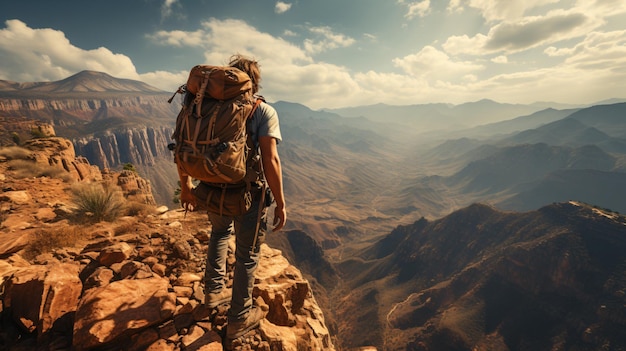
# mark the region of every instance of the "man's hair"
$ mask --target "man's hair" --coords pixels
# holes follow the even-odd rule
[[[235,55],[231,56],[229,66],[237,68],[248,74],[251,80],[253,86],[252,91],[255,95],[259,91],[260,87],[260,83],[261,77],[259,65],[257,61],[253,59],[247,57],[240,54]]]

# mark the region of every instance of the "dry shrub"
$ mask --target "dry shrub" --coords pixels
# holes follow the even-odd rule
[[[3,157],[9,160],[13,160],[26,159],[31,155],[31,151],[25,148],[17,146],[7,146],[9,147],[4,147],[0,148],[0,157]]]
[[[124,222],[124,223],[117,225],[114,229],[114,236],[118,236],[129,233],[135,232],[137,227],[137,223],[135,222]]]
[[[66,182],[72,182],[72,177],[66,170],[59,166],[55,166],[39,163],[32,159],[32,152],[25,148],[17,146],[0,147],[0,158],[3,158],[8,161],[8,168],[13,171],[16,178],[22,178],[45,177],[60,179]]]
[[[99,222],[102,221],[112,222],[124,214],[126,202],[118,187],[110,183],[77,183],[72,189],[72,196],[73,202],[76,207],[76,215],[78,220],[83,221]]]
[[[128,201],[126,206],[126,210],[125,214],[128,216],[144,216],[153,215],[157,212],[155,206],[140,202],[136,201]]]
[[[85,231],[82,227],[66,224],[60,224],[60,225],[39,230],[35,232],[29,244],[25,250],[25,257],[29,259],[41,254],[52,252],[55,249],[67,247],[72,247],[85,241]]]
[[[6,219],[8,218],[9,214],[9,212],[3,209],[0,209],[0,228],[3,228],[3,224]]]
[[[60,179],[66,182],[70,182],[72,179],[71,175],[61,167],[46,165],[31,160],[17,159],[8,162],[9,169],[13,170],[15,178],[23,178],[46,177]]]

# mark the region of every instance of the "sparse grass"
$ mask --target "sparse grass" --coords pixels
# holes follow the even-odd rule
[[[130,216],[145,216],[155,214],[156,210],[155,206],[143,203],[136,201],[128,201],[126,206],[125,215]]]
[[[13,171],[16,178],[22,178],[45,177],[61,179],[65,182],[71,182],[72,178],[68,172],[59,166],[54,166],[38,163],[31,158],[32,152],[25,148],[17,146],[0,147],[0,157],[8,160],[8,168]]]
[[[119,225],[114,228],[114,236],[118,236],[129,233],[133,232],[137,226],[137,222],[126,222]]]
[[[82,242],[85,238],[85,232],[84,228],[78,226],[65,224],[44,229],[41,229],[35,232],[28,246],[26,247],[24,255],[26,259],[31,259],[41,254],[52,252],[52,250],[65,247],[70,247]]]
[[[69,173],[62,168],[57,166],[44,165],[31,160],[15,159],[8,162],[9,169],[13,170],[15,178],[22,178],[45,177],[60,179],[66,182],[71,182],[72,178]]]
[[[126,202],[122,195],[120,190],[114,185],[110,183],[78,183],[72,189],[72,193],[73,201],[77,209],[76,214],[81,221],[87,220],[93,222],[97,222],[104,221],[111,222],[118,218],[124,214]]]

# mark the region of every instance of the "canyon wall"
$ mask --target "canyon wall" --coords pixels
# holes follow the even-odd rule
[[[77,97],[32,98],[26,96],[22,98],[14,97],[0,97],[0,116],[13,116],[18,115],[30,118],[49,120],[55,125],[71,125],[77,122],[90,122],[112,117],[118,117],[133,120],[153,121],[159,124],[173,124],[180,105],[167,103],[168,94],[146,95],[131,95],[109,94],[104,93],[97,97],[89,95],[83,98]]]
[[[74,138],[73,143],[76,149],[77,154],[87,157],[92,163],[102,168],[114,168],[127,163],[138,165],[152,166],[159,161],[166,159],[172,155],[166,146],[170,143],[173,130],[171,127],[141,127],[139,128],[132,128],[111,131],[107,130],[87,137]]]

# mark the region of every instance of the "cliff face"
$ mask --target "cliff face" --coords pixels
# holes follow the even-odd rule
[[[144,127],[142,128],[132,128],[114,131],[106,131],[89,137],[75,138],[73,141],[77,154],[87,157],[92,163],[102,168],[113,168],[128,163],[135,165],[153,166],[159,159],[165,159],[171,156],[171,152],[167,149],[167,145],[173,132],[172,127]]]
[[[166,124],[172,124],[179,107],[175,104],[167,104],[168,94],[136,95],[109,94],[103,93],[95,98],[92,93],[81,98],[79,94],[68,99],[61,96],[33,98],[28,97],[20,98],[0,95],[0,116],[20,116],[49,121],[56,126],[70,126],[80,123],[86,123],[111,118],[118,118],[126,121],[147,123],[152,122],[157,125]]]
[[[156,202],[160,204],[171,205],[178,178],[172,154],[166,147],[174,130],[169,127],[139,127],[113,131],[105,131],[89,137],[75,138],[73,142],[77,154],[83,156],[93,164],[103,169],[120,169],[127,163],[132,164],[143,177],[150,181]]]
[[[70,140],[73,145],[72,152],[81,157],[86,162],[102,169],[119,170],[127,163],[134,165],[141,175],[151,182],[155,200],[161,204],[170,205],[178,178],[171,153],[166,147],[171,141],[172,127],[155,123],[150,126],[141,125],[133,127],[127,127],[109,130],[104,128],[92,134],[85,134]],[[39,136],[63,135],[63,131],[74,129],[79,130],[83,124],[77,124],[72,127],[66,125],[55,127],[41,120],[15,116],[7,117],[0,116],[0,145],[20,144],[34,135]],[[58,128],[62,133],[55,133]]]
[[[164,92],[140,82],[115,78],[100,72],[85,71],[58,82],[21,83],[0,81],[0,121],[11,120],[18,124],[44,123],[52,126],[57,135],[71,140],[77,155],[85,158],[92,164],[104,169],[120,170],[124,164],[130,163],[151,183],[157,203],[169,205],[176,186],[177,176],[170,152],[167,148],[180,105],[176,102],[168,103],[170,93]],[[33,128],[17,133],[5,126],[1,130],[9,131],[2,144],[18,143],[29,137]]]

